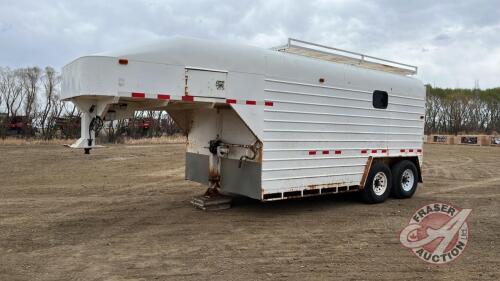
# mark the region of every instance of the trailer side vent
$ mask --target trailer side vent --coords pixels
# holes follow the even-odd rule
[[[321,191],[322,194],[329,193],[337,193],[337,187],[331,187],[329,188],[323,188]]]
[[[304,197],[306,195],[312,195],[319,194],[319,189],[305,189],[304,191],[303,189],[303,193]]]
[[[339,187],[338,190],[340,192],[344,192],[348,190],[348,187],[346,186],[341,186],[343,187]]]
[[[291,191],[287,192],[283,192],[285,193],[283,194],[285,198],[294,197],[298,197],[302,196],[302,195],[301,191]]]
[[[375,108],[382,109],[386,109],[388,105],[388,93],[384,91],[375,90],[373,93],[373,105]]]
[[[274,199],[280,199],[282,198],[282,194],[280,193],[267,193],[269,194],[264,194],[263,198],[265,199],[263,200]]]

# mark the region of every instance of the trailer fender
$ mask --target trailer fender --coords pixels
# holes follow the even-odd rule
[[[419,183],[423,183],[422,169],[421,170],[420,162],[417,156],[405,157],[385,157],[375,158],[370,156],[367,160],[362,178],[360,184],[360,189],[363,189],[366,182],[366,179],[368,175],[371,168],[373,162],[382,162],[391,167],[397,163],[403,160],[408,160],[415,164],[416,167],[418,172],[418,181]]]

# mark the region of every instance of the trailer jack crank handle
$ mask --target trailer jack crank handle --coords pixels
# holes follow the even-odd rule
[[[84,148],[85,154],[89,154],[94,141],[94,140],[92,137],[92,132],[94,132],[96,134],[102,129],[103,125],[103,120],[100,116],[97,116],[93,117],[89,125],[89,137],[87,141],[88,141],[88,148]]]

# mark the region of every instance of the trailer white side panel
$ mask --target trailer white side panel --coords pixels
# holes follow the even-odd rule
[[[262,172],[262,184],[265,193],[283,192],[325,186],[348,186],[360,184],[369,156],[382,157],[401,155],[401,149],[418,149],[422,147],[423,121],[425,106],[423,87],[416,84],[413,88],[404,83],[393,83],[399,79],[410,79],[371,70],[358,69],[348,66],[338,66],[322,62],[308,63],[305,58],[292,56],[285,60],[278,56],[269,56],[267,65],[268,77],[264,89],[266,97],[273,101],[274,106],[264,110],[264,155]],[[373,94],[375,90],[387,91],[389,98],[387,109],[378,109],[373,107]]]

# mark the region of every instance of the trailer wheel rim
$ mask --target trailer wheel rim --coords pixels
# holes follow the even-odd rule
[[[415,177],[413,172],[411,169],[407,169],[402,173],[401,182],[401,186],[404,191],[407,192],[411,191],[415,182]]]
[[[384,194],[386,192],[388,183],[386,174],[383,172],[379,172],[374,176],[373,181],[373,183],[372,184],[375,195],[380,196]]]

